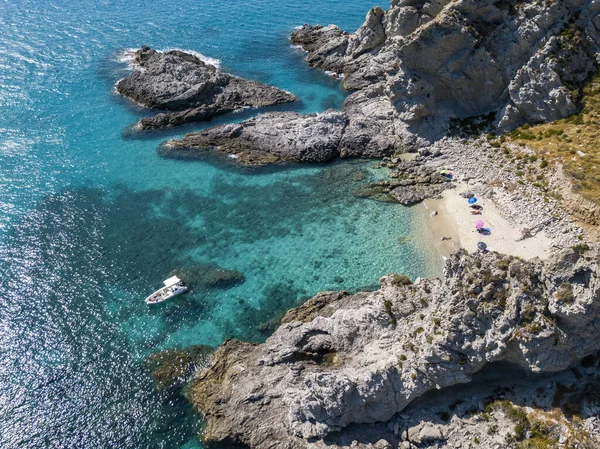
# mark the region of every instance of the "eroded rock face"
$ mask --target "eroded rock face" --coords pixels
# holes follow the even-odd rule
[[[353,424],[386,421],[429,390],[466,382],[487,363],[506,360],[532,372],[557,372],[599,349],[600,280],[599,276],[600,248],[583,252],[567,249],[552,257],[547,263],[528,262],[494,253],[468,254],[460,250],[448,259],[443,279],[422,280],[408,286],[402,277],[389,276],[381,279],[381,290],[356,294],[322,293],[288,315],[279,329],[261,346],[229,341],[216,351],[208,367],[189,389],[189,399],[207,418],[206,441],[244,444],[254,448],[303,448]]]
[[[135,69],[129,76],[117,83],[117,92],[148,108],[162,109],[168,111],[151,118],[142,119],[138,124],[138,128],[144,130],[169,127],[195,121],[205,121],[217,116],[246,107],[262,107],[291,102],[296,99],[292,94],[270,86],[236,77],[220,71],[215,67],[204,62],[194,55],[180,51],[160,52],[145,46],[135,52]]]
[[[292,42],[307,51],[306,61],[313,67],[343,75],[344,87],[355,91],[345,101],[342,110],[346,123],[341,139],[333,152],[343,157],[382,157],[397,152],[413,151],[446,136],[453,121],[490,117],[490,125],[503,133],[522,124],[557,120],[577,112],[578,90],[589,76],[595,72],[600,56],[600,2],[596,0],[543,1],[485,0],[394,0],[387,12],[378,7],[369,11],[364,24],[352,35],[335,26],[306,25],[292,33]],[[277,147],[271,145],[261,149],[261,158],[239,158],[240,162],[276,162],[287,159],[280,154],[295,154],[296,124],[302,122],[307,132],[319,134],[319,124],[311,117],[272,114],[258,118],[263,129],[269,127]],[[236,138],[236,146],[242,153],[257,152],[245,134]],[[218,147],[197,137],[185,139],[202,144],[192,147],[203,150]],[[222,142],[230,129],[221,127],[211,133]],[[328,151],[316,158],[297,158],[293,160],[328,160]],[[295,124],[281,126],[281,122],[291,121]],[[178,142],[174,147],[183,148]]]
[[[303,47],[308,53],[306,60],[311,66],[344,74],[344,85],[350,89],[361,89],[378,83],[395,110],[394,119],[410,124],[418,124],[428,119],[445,123],[448,119],[482,115],[492,111],[498,111],[496,124],[505,131],[526,122],[552,121],[573,114],[577,109],[575,91],[596,69],[600,43],[597,24],[600,5],[597,1],[576,0],[551,2],[499,0],[434,0],[393,0],[387,13],[376,7],[369,12],[365,22],[355,34],[348,34],[332,26],[326,27],[306,25],[292,34],[292,42]],[[431,136],[417,129],[426,138]]]
[[[235,124],[219,126],[202,131],[188,134],[182,139],[165,142],[159,150],[160,154],[166,157],[185,159],[200,159],[212,152],[219,152],[233,156],[240,164],[257,165],[290,161],[307,162],[326,162],[338,157],[354,157],[377,158],[404,151],[416,142],[407,138],[403,143],[397,137],[394,122],[389,119],[392,113],[390,105],[368,89],[346,101],[343,112],[330,110],[320,114],[302,114],[287,112],[259,114],[254,118]]]
[[[341,112],[329,111],[321,114],[303,115],[295,113],[274,113],[262,114],[238,124],[225,125],[186,135],[183,139],[169,141],[159,150],[163,156],[192,158],[201,157],[208,151],[219,151],[234,156],[239,162],[250,165],[290,161],[313,162],[327,162],[338,156],[343,134],[346,127],[346,116]]]

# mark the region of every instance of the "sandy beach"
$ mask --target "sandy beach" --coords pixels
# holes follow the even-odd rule
[[[489,250],[527,259],[535,258],[546,259],[551,252],[552,241],[541,232],[532,237],[521,240],[523,224],[508,219],[501,209],[493,200],[478,197],[477,204],[483,207],[482,215],[472,215],[468,202],[460,194],[471,189],[464,183],[458,183],[457,188],[444,191],[442,199],[434,200],[427,200],[420,206],[427,209],[427,217],[426,224],[434,236],[439,239],[439,250],[445,257],[458,248],[463,248],[471,252],[476,251],[478,242],[485,242]],[[491,235],[481,235],[476,231],[475,222],[480,219],[484,220],[486,228],[491,230]]]

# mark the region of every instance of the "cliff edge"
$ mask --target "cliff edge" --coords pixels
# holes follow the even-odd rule
[[[301,127],[306,135],[322,135],[323,123],[309,115],[273,113],[241,123],[235,130],[228,125],[210,129],[210,137],[192,134],[179,141],[168,142],[170,150],[162,153],[175,158],[180,152],[189,158],[189,150],[200,152],[224,147],[243,163],[269,163],[287,160],[322,161],[337,157],[383,157],[398,152],[413,151],[442,137],[458,124],[468,122],[486,130],[508,131],[526,123],[546,122],[566,117],[578,111],[581,89],[596,71],[600,57],[600,0],[539,0],[393,0],[388,11],[375,7],[368,13],[365,23],[354,33],[348,33],[335,26],[306,25],[292,33],[292,43],[300,46],[307,52],[306,61],[313,67],[339,74],[343,79],[344,86],[355,91],[347,98],[336,120],[346,119],[339,139],[308,155],[299,156],[293,147],[297,128]],[[258,152],[252,147],[256,140],[263,138],[264,133],[255,130],[255,122],[272,129],[272,142],[266,142]],[[244,157],[251,151],[255,157]]]
[[[565,249],[544,262],[523,260],[494,253],[469,254],[460,250],[447,261],[443,279],[419,280],[413,284],[403,276],[388,276],[381,279],[381,289],[372,293],[349,294],[333,292],[321,293],[284,317],[281,327],[262,345],[228,341],[215,352],[209,365],[189,389],[188,397],[208,421],[204,439],[208,442],[242,444],[252,448],[305,448],[342,430],[363,423],[385,422],[426,392],[470,381],[473,375],[491,362],[505,361],[535,373],[559,372],[600,348],[598,333],[600,305],[600,248],[590,250]]]

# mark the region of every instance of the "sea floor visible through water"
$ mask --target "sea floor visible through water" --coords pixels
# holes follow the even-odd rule
[[[205,124],[134,138],[127,133],[128,126],[147,113],[114,94],[114,83],[129,70],[122,56],[126,50],[146,44],[159,48],[190,49],[220,60],[221,69],[278,86],[296,94],[302,101],[287,108],[305,113],[340,107],[346,94],[337,81],[304,65],[302,52],[290,47],[288,36],[301,23],[336,23],[350,30],[356,30],[373,4],[363,0],[314,2],[252,0],[248,2],[184,1],[173,3],[67,1],[29,2],[19,0],[0,3],[0,107],[0,286],[0,448],[197,448],[201,421],[182,396],[157,391],[144,360],[152,352],[200,344],[216,346],[228,337],[262,342],[272,327],[265,325],[318,291],[374,289],[380,276],[397,271],[413,277],[439,274],[441,258],[422,231],[420,210],[355,198],[353,190],[382,175],[377,163],[368,161],[340,161],[330,164],[244,170],[228,164],[163,160],[155,152],[161,141],[207,126],[248,117],[257,111],[246,111]],[[245,280],[231,287],[194,287],[189,294],[151,308],[142,301],[172,270],[210,262],[243,273]]]

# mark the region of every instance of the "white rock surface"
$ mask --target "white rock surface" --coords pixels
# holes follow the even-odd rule
[[[600,278],[598,270],[600,252],[598,248],[581,255],[572,249],[562,250],[544,263],[537,261],[527,262],[494,253],[469,255],[460,251],[448,259],[443,280],[421,280],[418,285],[407,285],[402,278],[383,277],[379,291],[350,296],[338,293],[322,293],[286,316],[281,327],[262,345],[256,346],[234,341],[226,342],[215,354],[212,362],[188,393],[190,400],[202,411],[208,422],[205,439],[241,443],[258,448],[276,447],[299,448],[355,424],[385,422],[428,391],[469,382],[475,373],[491,362],[508,361],[530,372],[557,372],[599,349]],[[421,427],[407,433],[409,441],[431,437],[435,431]]]

